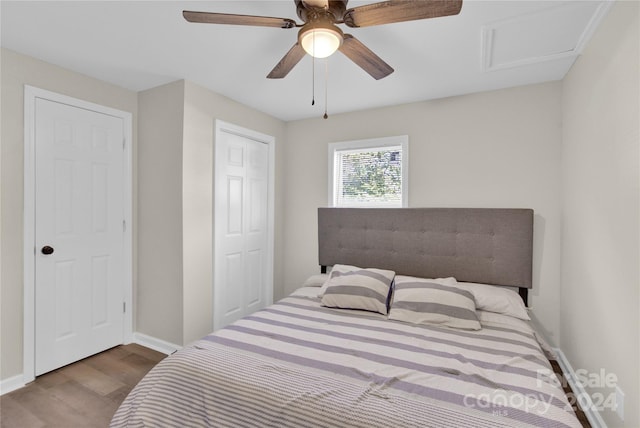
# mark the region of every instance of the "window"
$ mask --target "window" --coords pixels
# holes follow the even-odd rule
[[[334,143],[329,144],[329,205],[337,207],[406,207],[408,191],[408,136],[397,136],[384,138]]]

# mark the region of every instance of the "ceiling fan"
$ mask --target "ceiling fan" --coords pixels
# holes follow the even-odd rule
[[[335,24],[344,24],[349,27],[354,28],[417,20],[458,14],[462,6],[462,0],[390,0],[347,9],[348,0],[294,0],[298,16],[305,24],[298,24],[293,19],[259,16],[188,11],[183,11],[184,17],[188,22],[272,27],[288,29],[293,28],[300,28],[297,41],[266,77],[276,79],[285,77],[302,58],[307,53],[320,59],[329,56],[338,50],[377,80],[386,77],[395,70],[351,34],[346,34]]]

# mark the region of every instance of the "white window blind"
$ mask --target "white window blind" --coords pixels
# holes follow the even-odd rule
[[[406,206],[406,158],[406,137],[393,137],[382,139],[352,142],[336,143],[330,146],[330,155],[333,166],[330,177],[332,198],[331,205],[338,206],[363,207],[367,206],[388,207],[399,207]]]

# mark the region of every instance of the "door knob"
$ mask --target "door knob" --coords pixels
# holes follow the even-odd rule
[[[41,253],[45,255],[49,255],[53,253],[54,252],[54,248],[48,245],[43,247],[42,246]]]

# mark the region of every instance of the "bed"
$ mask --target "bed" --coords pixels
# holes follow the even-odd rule
[[[527,321],[523,301],[532,284],[533,211],[524,209],[353,209],[320,208],[318,212],[320,266],[334,266],[329,274],[312,276],[306,285],[273,305],[244,318],[189,345],[162,361],[132,390],[112,419],[111,427],[162,426],[188,427],[192,426],[353,427],[580,427],[579,423],[544,353],[544,344]],[[376,287],[389,283],[386,303],[376,294],[363,293],[357,280],[370,285],[373,277]],[[467,305],[471,293],[474,310],[433,303],[432,297],[442,295]],[[415,311],[415,307],[447,307],[447,315]],[[494,293],[503,297],[507,289],[499,286],[518,287],[522,296],[510,291],[507,300],[493,300]],[[413,322],[405,317],[428,317],[428,322]],[[429,297],[428,301],[414,302],[415,293]],[[360,304],[373,306],[367,310],[350,308]],[[472,311],[476,320],[466,317]]]

